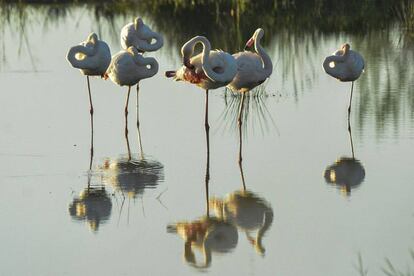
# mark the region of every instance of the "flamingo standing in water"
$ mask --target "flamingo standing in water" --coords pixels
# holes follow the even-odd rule
[[[126,137],[128,133],[127,124],[128,106],[131,87],[132,86],[139,83],[143,79],[149,78],[155,75],[158,71],[159,67],[158,63],[155,58],[150,57],[144,58],[133,45],[126,50],[122,50],[113,56],[110,64],[105,74],[105,79],[109,78],[115,83],[121,86],[128,86],[128,90],[125,107],[125,120],[126,122],[125,133]]]
[[[111,55],[109,46],[103,41],[98,39],[98,37],[95,33],[91,33],[86,40],[77,45],[70,48],[67,54],[67,59],[71,65],[75,68],[80,69],[82,74],[86,75],[87,79],[87,83],[89,95],[91,122],[93,129],[93,121],[92,117],[94,112],[93,107],[90,86],[89,76],[100,76],[102,77],[105,73],[111,61]]]
[[[205,127],[207,131],[209,129],[208,118],[208,91],[211,89],[216,89],[225,86],[231,82],[237,73],[237,65],[233,56],[221,50],[211,50],[211,45],[207,38],[203,36],[196,36],[185,43],[181,49],[184,65],[176,71],[166,71],[166,78],[174,77],[175,80],[188,82],[197,85],[206,91],[205,110]],[[203,45],[203,52],[193,57],[195,46],[199,43]]]
[[[234,92],[242,93],[242,98],[238,118],[238,123],[240,126],[242,122],[241,118],[244,100],[245,98],[245,94],[257,86],[263,83],[272,73],[273,67],[271,59],[260,44],[262,38],[264,34],[264,29],[258,28],[250,39],[246,43],[245,49],[254,45],[255,49],[255,52],[245,51],[237,53],[233,55],[237,63],[237,73],[233,80],[226,86]]]
[[[121,45],[124,50],[126,50],[133,45],[140,53],[156,51],[160,49],[163,45],[163,36],[151,30],[143,21],[140,17],[136,17],[133,22],[128,23],[122,28],[121,33]],[[139,99],[138,101],[139,91],[139,82],[137,85],[137,96],[136,100],[137,110],[137,125],[139,128],[139,120],[138,107]]]
[[[323,63],[323,67],[326,73],[335,78],[343,82],[352,82],[350,98],[348,110],[348,123],[350,115],[354,82],[354,81],[358,79],[364,70],[365,64],[363,57],[357,52],[350,49],[350,45],[347,43],[342,45],[341,49],[337,50],[331,55],[325,58]]]

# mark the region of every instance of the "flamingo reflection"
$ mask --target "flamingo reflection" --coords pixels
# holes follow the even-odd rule
[[[112,204],[111,199],[104,186],[100,184],[91,184],[92,177],[94,173],[92,169],[93,159],[93,136],[91,136],[91,145],[89,166],[87,186],[79,195],[78,197],[75,197],[69,207],[69,213],[72,218],[78,221],[86,221],[92,231],[96,233],[99,229],[100,224],[104,222],[108,221],[111,215],[112,208]]]
[[[209,133],[206,127],[207,153],[205,181],[206,205],[206,214],[198,219],[190,221],[185,221],[169,224],[167,227],[167,232],[171,233],[175,233],[182,237],[184,241],[184,258],[187,263],[194,267],[202,269],[210,266],[212,261],[212,253],[225,253],[229,252],[236,247],[238,240],[238,233],[236,227],[232,224],[225,221],[221,218],[211,217],[209,210],[209,185],[210,175],[209,168],[210,162]],[[203,254],[204,262],[197,262],[194,250],[195,249],[199,250]]]
[[[359,160],[355,158],[354,148],[353,145],[351,125],[348,123],[348,128],[350,143],[351,147],[352,157],[340,157],[334,164],[330,165],[326,168],[324,173],[324,177],[327,183],[331,184],[339,188],[342,194],[346,196],[351,196],[351,190],[357,188],[363,181],[365,177],[365,170],[362,164]]]
[[[134,199],[140,196],[142,197],[145,191],[149,189],[155,189],[160,182],[164,180],[164,170],[163,166],[160,162],[144,157],[141,144],[140,149],[141,153],[139,158],[134,157],[131,153],[130,145],[128,135],[128,130],[126,125],[126,134],[125,136],[128,154],[114,158],[106,158],[101,166],[102,172],[102,182],[106,185],[111,186],[116,193],[120,193],[123,197],[120,212],[121,214],[125,198]],[[137,125],[138,136],[140,136],[140,131]]]
[[[215,211],[217,217],[237,227],[241,231],[246,232],[246,237],[260,255],[264,256],[265,250],[262,243],[263,236],[264,236],[271,226],[273,221],[273,210],[268,202],[253,192],[246,189],[246,186],[242,162],[242,144],[241,125],[239,125],[239,141],[240,145],[239,150],[239,166],[242,183],[242,189],[229,194],[224,199],[212,198],[209,203],[210,207]],[[256,237],[252,238],[252,232],[256,231]]]

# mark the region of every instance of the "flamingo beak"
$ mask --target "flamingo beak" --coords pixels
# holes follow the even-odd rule
[[[254,43],[254,39],[252,38],[250,38],[247,42],[244,48],[244,50],[246,50],[251,47],[252,47]]]
[[[166,70],[165,75],[167,78],[175,77],[176,75],[176,71],[167,71]]]

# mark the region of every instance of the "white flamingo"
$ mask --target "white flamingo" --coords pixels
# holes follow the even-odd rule
[[[224,51],[218,50],[211,50],[211,45],[207,38],[203,36],[196,36],[184,44],[181,50],[184,65],[176,71],[166,71],[166,77],[174,77],[174,79],[192,83],[202,88],[206,91],[205,114],[205,125],[206,129],[209,129],[208,118],[208,91],[211,89],[216,89],[225,86],[232,81],[237,71],[237,66],[234,57]],[[195,46],[199,43],[203,45],[203,52],[193,57]]]
[[[105,79],[109,78],[115,83],[121,86],[128,86],[128,90],[126,102],[125,107],[125,112],[126,124],[127,124],[128,106],[131,86],[138,84],[142,80],[154,76],[158,71],[159,67],[158,63],[155,58],[149,57],[143,57],[133,45],[126,50],[122,50],[113,56],[110,64],[105,75]],[[127,136],[127,127],[126,125],[125,131]],[[137,111],[137,119],[138,117],[138,109]]]
[[[140,17],[136,17],[133,22],[128,23],[122,28],[121,33],[121,47],[126,50],[133,45],[138,51],[142,53],[146,52],[150,52],[159,50],[163,45],[163,36],[151,30],[143,21]],[[137,88],[137,110],[138,108],[139,85],[138,83]],[[137,119],[137,125],[139,125],[139,121]]]
[[[227,85],[228,88],[235,92],[243,93],[238,118],[238,123],[241,124],[241,117],[245,94],[257,86],[263,83],[272,73],[273,67],[271,59],[260,43],[265,31],[259,27],[248,41],[245,48],[250,47],[254,44],[255,49],[255,53],[248,51],[239,52],[233,55],[237,63],[237,73],[233,80]]]
[[[70,48],[67,54],[67,59],[71,65],[75,68],[79,69],[87,78],[87,83],[89,95],[90,107],[90,111],[91,117],[93,114],[93,107],[90,88],[89,76],[100,76],[102,77],[105,73],[111,61],[111,55],[109,47],[104,41],[98,39],[98,37],[95,33],[91,33],[86,40],[77,45]]]
[[[131,46],[135,46],[140,52],[149,52],[156,51],[163,46],[163,36],[151,30],[148,26],[144,24],[141,18],[137,17],[133,22],[129,23],[122,28],[121,33],[121,44],[122,48],[126,50]],[[153,39],[155,41],[153,44]]]
[[[363,57],[357,52],[350,50],[350,45],[347,43],[342,45],[341,49],[337,50],[331,55],[325,58],[323,63],[323,67],[326,73],[335,78],[343,82],[352,82],[350,98],[348,110],[348,121],[350,115],[353,90],[354,81],[358,79],[364,70],[365,64]]]

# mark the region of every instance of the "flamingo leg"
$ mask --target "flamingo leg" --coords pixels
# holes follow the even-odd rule
[[[240,141],[239,146],[239,164],[241,164],[242,160],[242,127],[241,129],[242,123],[243,109],[245,97],[245,93],[247,93],[248,92],[243,92],[242,94],[242,98],[240,103],[238,115],[238,119],[239,133],[239,137]]]
[[[238,162],[240,171],[241,178],[242,180],[243,189],[245,192],[246,188],[245,181],[243,170],[242,163],[242,131],[241,124],[239,124],[239,158]]]
[[[140,90],[139,86],[139,82],[138,81],[137,88],[137,95],[136,102],[137,118],[137,127],[138,129],[140,124],[139,121],[139,88]]]
[[[352,158],[355,159],[353,142],[352,135],[351,127],[350,122],[348,119],[348,130],[350,141],[352,154]]]
[[[127,96],[125,107],[125,137],[127,144],[128,156],[128,160],[131,160],[131,154],[129,142],[128,135],[128,108],[129,98],[130,94],[131,86],[129,86]]]
[[[94,134],[94,130],[93,115],[94,111],[92,101],[90,86],[89,76],[87,76],[87,84],[88,90],[90,106],[90,116],[91,134],[91,138],[90,155],[89,170],[91,170],[92,166],[92,162],[94,153],[93,140]],[[88,182],[88,188],[90,183],[90,178]]]
[[[128,114],[128,107],[130,94],[131,86],[129,86],[128,89],[127,97],[126,100],[124,112],[126,117]]]
[[[210,127],[208,121],[208,88],[206,91],[205,106],[205,128],[207,132],[208,132],[208,131]]]
[[[90,109],[90,113],[92,117],[94,112],[92,101],[90,86],[90,83],[89,76],[85,76],[87,77],[87,84],[89,96]]]
[[[206,126],[205,130],[206,132],[206,144],[207,148],[206,171],[205,180],[206,198],[206,209],[207,217],[209,217],[209,189],[210,171],[210,152],[209,133],[209,127]]]
[[[137,85],[137,92],[136,103],[137,125],[138,141],[141,155],[141,159],[143,159],[144,158],[143,153],[141,135],[140,131],[139,114],[139,82]]]
[[[353,92],[354,82],[352,81],[351,91],[349,104],[348,111],[348,121],[350,118],[351,108],[352,100]]]

